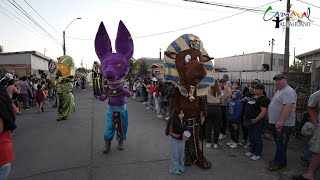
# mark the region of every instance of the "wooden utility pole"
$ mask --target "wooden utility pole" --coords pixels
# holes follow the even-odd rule
[[[296,64],[295,51],[295,46],[294,49],[294,58],[293,63],[295,67]]]
[[[274,70],[273,69],[273,49],[274,41],[276,41],[272,38],[271,42],[269,39],[269,46],[271,46],[271,52],[270,65],[270,71]]]
[[[290,9],[291,3],[290,5],[290,0],[287,0],[287,7],[286,22],[285,26],[286,30],[285,39],[285,44],[284,61],[284,72],[289,72],[289,48],[290,32]]]

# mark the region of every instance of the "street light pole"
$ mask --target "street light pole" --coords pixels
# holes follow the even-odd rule
[[[83,19],[81,18],[75,18],[75,20],[74,18],[64,30],[63,33],[63,55],[66,55],[66,50],[65,37],[65,33],[66,29],[70,26],[73,21],[80,19]]]

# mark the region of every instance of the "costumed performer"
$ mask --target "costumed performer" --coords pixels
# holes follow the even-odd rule
[[[123,150],[124,148],[123,141],[126,140],[126,136],[128,125],[128,114],[126,106],[126,102],[125,97],[130,97],[130,91],[124,87],[124,78],[128,73],[130,65],[130,60],[133,54],[134,47],[133,45],[133,41],[129,32],[121,20],[119,23],[117,36],[115,44],[116,52],[117,53],[113,53],[111,44],[110,39],[102,21],[100,25],[95,39],[95,50],[97,55],[100,60],[102,68],[102,72],[103,76],[107,81],[107,86],[103,95],[98,98],[102,101],[106,100],[107,97],[109,106],[107,113],[105,133],[104,134],[104,139],[106,143],[104,153],[109,153],[110,151],[111,142],[114,136],[115,130],[118,142],[118,150]]]
[[[165,81],[173,82],[175,87],[172,94],[172,99],[170,103],[170,114],[173,109],[178,107],[184,110],[184,118],[187,123],[188,130],[191,134],[191,137],[186,141],[185,150],[185,166],[191,166],[194,162],[200,167],[204,169],[210,169],[212,164],[203,156],[203,149],[201,150],[199,145],[200,135],[200,125],[202,125],[207,115],[206,95],[210,86],[214,82],[213,75],[213,66],[210,60],[214,58],[209,57],[207,53],[203,47],[202,42],[198,37],[192,34],[186,34],[179,37],[169,45],[165,53],[164,62],[165,69],[164,76]],[[170,122],[168,122],[167,128],[170,127]]]
[[[101,67],[100,65],[96,60],[93,65],[92,72],[93,88],[94,97],[96,98],[99,97],[102,93],[102,80]]]
[[[74,112],[75,112],[75,104],[74,97],[72,93],[73,88],[73,84],[72,81],[75,75],[75,65],[73,59],[69,56],[65,56],[58,57],[58,63],[56,64],[57,68],[54,74],[53,75],[52,73],[51,80],[56,81],[56,94],[58,101],[58,116],[57,121],[66,120],[68,116]]]

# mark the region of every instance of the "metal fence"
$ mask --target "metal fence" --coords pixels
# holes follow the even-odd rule
[[[225,72],[215,73],[215,77],[216,79],[220,79],[222,78],[224,74],[228,74],[230,82],[239,82],[242,90],[244,89],[245,84],[249,84],[250,83],[255,79],[259,79],[261,83],[265,86],[265,90],[268,98],[270,99],[273,97],[277,90],[274,85],[273,79],[274,75],[281,73],[280,71],[270,71],[266,72]],[[296,120],[296,129],[295,133],[296,135],[300,135],[300,130],[302,126],[302,122],[303,114],[308,111],[307,110],[308,102],[310,95],[316,91],[316,85],[314,84],[309,84],[307,85],[302,82],[295,82],[293,80],[289,81],[288,80],[289,87],[290,86],[295,90],[297,95]]]

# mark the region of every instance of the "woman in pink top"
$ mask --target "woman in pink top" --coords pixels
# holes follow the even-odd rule
[[[20,94],[20,90],[16,88],[14,81],[14,79],[10,79],[12,80],[9,80],[8,85],[6,88],[6,90],[12,102],[12,98],[14,93],[19,94]],[[15,106],[13,102],[12,104],[15,112],[18,112],[19,111],[18,107]]]

